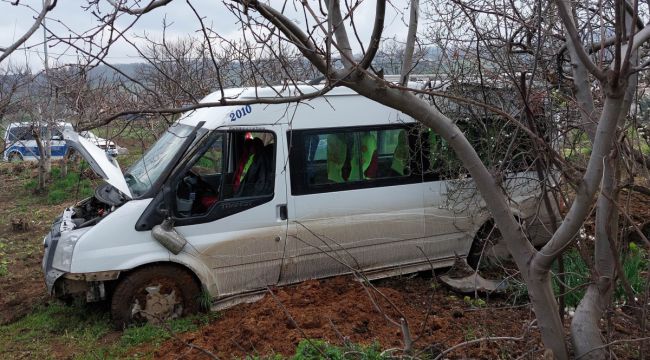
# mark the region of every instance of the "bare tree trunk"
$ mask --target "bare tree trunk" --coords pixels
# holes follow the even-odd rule
[[[45,152],[45,148],[42,140],[40,134],[40,127],[37,127],[38,130],[32,129],[34,139],[37,145],[39,154],[38,159],[38,185],[36,191],[39,192],[43,192],[46,188],[46,184],[49,179],[49,173],[46,169]]]
[[[615,188],[617,181],[617,157],[605,159],[605,167],[603,175],[601,194],[598,199],[596,217],[596,228],[594,281],[588,288],[577,308],[571,324],[571,333],[576,357],[588,355],[588,358],[599,359],[605,359],[607,354],[601,334],[599,323],[604,312],[610,303],[615,281],[615,268],[614,257],[618,255],[613,253],[611,244],[616,242],[618,223],[618,214],[616,206],[609,198],[615,198]]]
[[[623,98],[607,97],[604,106],[599,123],[590,161],[582,181],[576,190],[576,198],[564,221],[555,233],[549,242],[534,258],[530,264],[525,264],[520,269],[528,287],[530,296],[539,324],[544,344],[553,351],[556,357],[562,359],[567,358],[568,354],[564,338],[564,328],[558,312],[551,285],[550,270],[553,261],[567,247],[580,228],[590,211],[594,195],[598,189],[603,172],[603,162],[608,155],[612,145],[617,122],[623,107]],[[511,251],[511,252],[517,261],[517,254]],[[527,269],[531,274],[526,274]]]
[[[408,76],[413,66],[413,56],[417,34],[419,14],[419,0],[411,0],[410,11],[409,25],[402,65],[400,80],[401,85],[406,86],[408,82]]]
[[[67,177],[69,164],[70,159],[73,152],[73,151],[69,146],[68,149],[64,155],[64,156],[61,163],[60,172],[60,177],[63,178]]]
[[[44,135],[45,137],[45,153],[41,152],[41,157],[44,157],[44,168],[47,175],[47,179],[49,180],[51,173],[52,168],[51,141],[52,134],[51,127],[53,125],[48,123],[46,126],[46,130]]]
[[[614,153],[604,159],[604,168],[602,180],[601,191],[597,201],[594,258],[594,281],[588,288],[577,308],[571,324],[571,334],[576,356],[584,356],[588,354],[588,358],[603,359],[607,357],[600,329],[599,322],[610,303],[615,285],[616,273],[616,259],[618,255],[612,250],[616,248],[619,220],[618,208],[615,203],[618,199],[618,184],[620,179],[619,166],[619,156]],[[620,128],[624,124],[627,113],[633,101],[637,83],[637,75],[631,75],[629,81],[617,123]],[[633,58],[635,63],[637,62],[636,53]],[[630,16],[627,20],[631,22]]]

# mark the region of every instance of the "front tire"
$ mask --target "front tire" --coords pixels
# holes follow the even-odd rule
[[[121,329],[131,324],[158,323],[196,313],[200,310],[199,299],[201,290],[199,284],[189,272],[181,268],[166,265],[156,265],[139,269],[129,274],[119,282],[115,288],[111,301],[111,312],[113,324],[116,328]]]

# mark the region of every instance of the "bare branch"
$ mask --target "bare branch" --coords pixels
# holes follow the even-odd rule
[[[592,62],[584,48],[580,45],[581,42],[571,14],[571,2],[567,0],[554,0],[558,8],[559,14],[573,44],[574,45],[568,44],[574,48],[576,53],[580,60],[590,73],[598,79],[604,82],[605,78],[605,74],[603,70],[599,68]]]
[[[116,10],[127,13],[133,15],[140,15],[151,11],[159,7],[165,6],[174,0],[153,0],[146,6],[142,8],[131,8],[121,5],[122,0],[117,0],[121,3],[119,3],[114,0],[107,0]]]
[[[386,0],[377,0],[375,15],[375,20],[372,33],[369,42],[368,48],[366,53],[360,62],[358,66],[362,69],[367,69],[370,65],[374,59],[380,44],[384,26],[386,5]],[[412,0],[416,2],[418,0]]]
[[[33,34],[40,26],[47,13],[53,9],[56,5],[56,1],[47,0],[43,3],[43,7],[41,11],[35,19],[31,27],[17,40],[14,43],[7,47],[0,48],[1,53],[0,56],[0,63],[5,59],[33,35]]]
[[[413,55],[417,34],[419,15],[419,0],[411,0],[410,10],[410,14],[407,38],[405,47],[400,79],[400,83],[402,86],[406,86],[408,82],[408,76],[412,69]]]

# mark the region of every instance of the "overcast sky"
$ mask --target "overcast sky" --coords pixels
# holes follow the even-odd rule
[[[151,37],[158,38],[162,35],[163,20],[172,25],[167,30],[167,38],[180,38],[195,34],[199,27],[196,17],[185,0],[175,0],[170,4],[142,16],[128,33],[131,40],[138,43],[137,35],[147,34]],[[0,46],[7,46],[22,35],[31,25],[36,15],[34,9],[40,10],[41,0],[20,0],[21,6],[12,6],[8,0],[0,0]],[[66,27],[77,33],[82,33],[99,25],[99,20],[89,12],[82,9],[83,1],[59,0],[57,6],[49,15],[46,23],[49,28],[60,36],[66,36],[72,33]],[[231,39],[240,36],[239,27],[234,16],[226,10],[221,1],[207,0],[192,0],[192,4],[205,17],[204,22],[216,32],[225,37]],[[39,29],[23,47],[9,58],[12,63],[27,63],[35,70],[43,69],[43,30]],[[369,37],[374,19],[375,0],[366,0],[355,13],[355,22],[364,41]],[[133,47],[124,41],[119,41],[113,45],[106,60],[112,63],[130,63],[142,61]],[[384,37],[396,37],[402,41],[407,33],[403,23],[402,14],[389,6],[387,12]],[[78,55],[75,50],[61,44],[57,45],[50,42],[48,48],[50,64],[61,63],[76,63]],[[122,16],[116,24],[124,28],[135,19],[131,16]],[[100,10],[103,16],[108,13],[109,3],[101,2]],[[356,51],[360,51],[356,41],[352,41]],[[296,22],[300,23],[300,17],[296,16]],[[283,3],[274,0],[270,3]],[[6,67],[6,61],[1,65]],[[30,5],[32,9],[23,5]]]

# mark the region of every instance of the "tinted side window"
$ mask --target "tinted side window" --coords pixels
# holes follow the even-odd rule
[[[415,181],[412,170],[415,157],[413,149],[414,139],[411,126],[387,126],[383,127],[321,129],[292,131],[288,137],[292,140],[290,146],[291,186],[294,195],[347,190],[371,187],[396,185]]]

